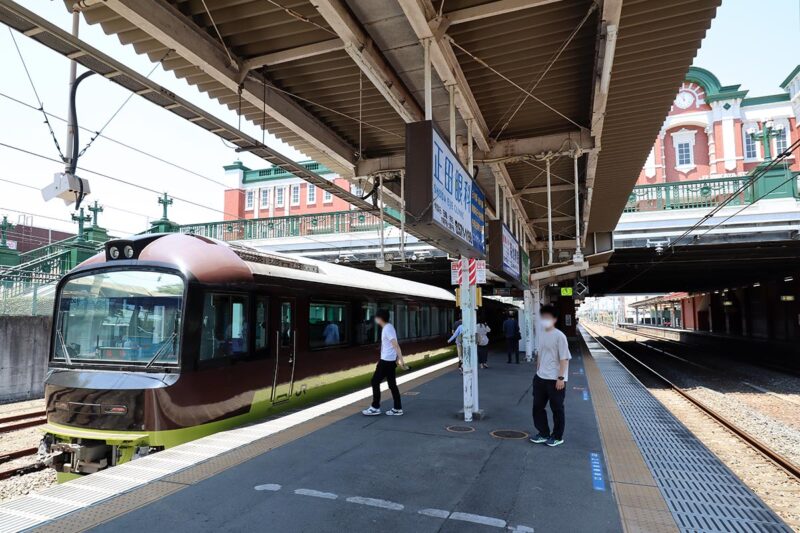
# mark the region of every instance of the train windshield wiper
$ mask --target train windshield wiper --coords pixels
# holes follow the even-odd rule
[[[149,361],[145,367],[146,370],[165,352],[165,348],[169,347],[171,342],[177,335],[175,331],[173,331],[169,338],[165,341],[159,349]]]
[[[60,329],[57,329],[57,334],[60,344],[62,351],[63,356],[65,360],[68,365],[73,365],[70,357],[68,351],[63,335]]]

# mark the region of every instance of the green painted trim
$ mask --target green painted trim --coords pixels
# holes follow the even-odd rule
[[[294,384],[294,395],[290,400],[275,404],[270,403],[271,387],[256,391],[250,411],[245,414],[193,427],[161,431],[130,431],[92,430],[51,423],[42,426],[42,431],[53,435],[60,441],[69,441],[80,438],[101,439],[112,445],[119,445],[122,449],[122,457],[119,464],[128,461],[132,455],[134,447],[144,444],[169,448],[218,432],[235,428],[247,423],[262,421],[267,417],[276,415],[288,409],[295,409],[311,404],[317,404],[362,389],[369,383],[374,367],[372,362],[354,368],[302,380]],[[406,356],[405,359],[411,370],[417,370],[439,362],[453,356],[455,351],[453,346]]]
[[[714,74],[707,70],[699,67],[692,66],[689,69],[685,77],[685,81],[697,83],[703,87],[707,97],[719,93],[721,85],[718,79]]]
[[[254,183],[294,177],[294,174],[286,171],[280,167],[274,166],[262,169],[247,170],[244,174],[243,183]],[[316,173],[320,175],[335,173],[320,163],[312,160],[298,162],[298,163],[308,170]]]
[[[237,160],[233,163],[228,165],[224,165],[223,168],[225,171],[236,170],[241,170],[246,172],[251,170],[249,167],[245,166],[242,162]]]
[[[798,74],[800,74],[800,64],[798,64],[784,80],[779,86],[783,89],[785,89]]]
[[[706,102],[711,102],[729,100],[740,99],[744,99],[748,92],[747,89],[743,91],[734,91],[712,95],[706,97]]]
[[[757,97],[747,98],[742,101],[742,106],[750,106],[782,102],[786,101],[790,101],[790,95],[787,93],[780,93],[778,94],[761,96]]]

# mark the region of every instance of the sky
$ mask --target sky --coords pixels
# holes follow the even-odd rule
[[[139,185],[135,188],[89,172],[78,172],[90,181],[91,191],[85,205],[97,200],[106,207],[99,224],[117,235],[140,232],[162,213],[156,197],[163,191],[175,197],[169,217],[182,224],[223,220],[223,193],[226,183],[222,166],[239,158],[250,168],[263,168],[267,163],[249,154],[239,154],[210,133],[134,95],[104,131],[106,136],[171,163],[165,163],[104,138],[98,138],[81,158],[79,166]],[[76,226],[69,221],[72,209],[59,200],[44,201],[39,190],[53,181],[53,173],[63,171],[58,152],[40,112],[12,101],[8,97],[39,107],[8,28],[0,27],[0,130],[0,142],[49,158],[54,161],[0,146],[0,216],[7,214],[12,222],[26,222],[45,227],[74,231]],[[780,83],[800,61],[800,2],[793,0],[724,0],[693,64],[715,72],[723,85],[740,84],[753,96],[778,93]],[[13,33],[45,110],[64,119],[67,114],[69,60],[20,34]],[[83,81],[78,94],[79,124],[96,131],[114,114],[130,93],[97,75]],[[80,38],[146,76],[153,68],[152,62],[82,20]],[[233,125],[239,122],[235,114],[158,67],[150,78]],[[68,31],[71,17],[60,0],[22,0],[21,4]],[[303,155],[268,135],[266,143],[295,160],[304,159]],[[54,132],[64,150],[66,126],[61,120],[51,119]],[[260,129],[243,121],[244,131],[260,139]],[[82,132],[81,147],[89,140],[86,132]]]

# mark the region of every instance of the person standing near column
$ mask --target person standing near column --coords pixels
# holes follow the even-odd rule
[[[372,405],[361,413],[366,416],[381,415],[380,404],[380,385],[385,378],[393,398],[393,408],[387,411],[385,415],[394,416],[403,416],[400,393],[396,383],[396,369],[398,365],[403,369],[407,369],[403,359],[395,328],[389,321],[389,311],[380,308],[375,315],[375,321],[382,329],[380,359],[377,365],[371,381],[373,393]]]
[[[557,309],[551,305],[541,306],[540,317],[542,327],[537,358],[537,368],[533,383],[533,403],[532,412],[533,422],[538,434],[529,440],[534,443],[544,443],[548,446],[554,447],[562,444],[565,425],[564,402],[568,377],[569,361],[571,357],[567,339],[564,333],[555,328],[557,317]],[[553,430],[551,434],[546,410],[548,403],[553,416]]]
[[[507,363],[512,363],[512,354],[516,359],[516,363],[520,364],[519,353],[519,329],[517,321],[514,317],[515,312],[511,311],[508,315],[502,326],[504,335],[506,341],[507,357]]]

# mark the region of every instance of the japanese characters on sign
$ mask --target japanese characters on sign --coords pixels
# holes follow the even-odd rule
[[[513,278],[520,279],[520,249],[518,241],[505,225],[502,226],[502,236],[503,270]]]
[[[448,230],[466,243],[473,244],[472,224],[472,180],[450,149],[447,142],[434,129],[432,139],[433,143],[432,158],[433,178],[432,182],[433,192],[433,220]]]

